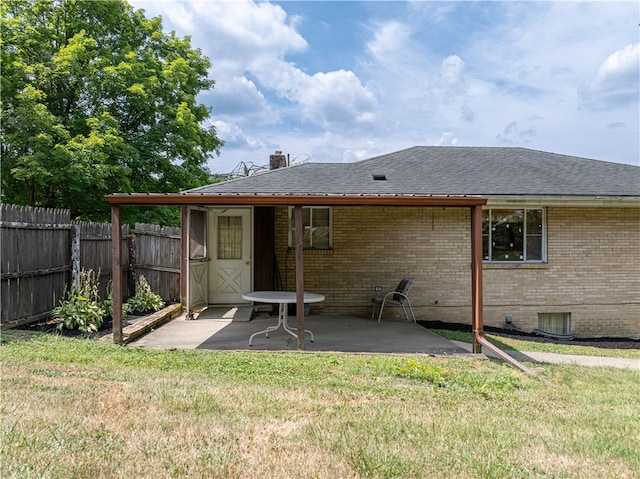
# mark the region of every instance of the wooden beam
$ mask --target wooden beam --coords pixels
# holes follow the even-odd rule
[[[479,204],[471,208],[471,241],[472,257],[471,261],[472,267],[472,319],[473,353],[482,353],[481,343],[476,339],[483,334],[483,296],[482,273],[482,208]]]
[[[123,301],[122,264],[121,251],[122,247],[121,236],[121,209],[119,205],[112,205],[111,211],[112,231],[112,295],[113,307],[112,320],[113,342],[116,344],[122,344],[122,305]]]
[[[431,206],[446,207],[450,206],[469,207],[479,204],[486,204],[487,200],[479,196],[465,195],[369,194],[297,194],[217,193],[186,193],[164,194],[147,194],[136,193],[132,194],[113,194],[105,196],[109,204],[132,205],[219,205],[286,206],[294,204],[304,206],[347,206],[360,205],[383,206]]]
[[[304,279],[303,256],[303,235],[302,212],[302,207],[298,204],[294,209],[295,235],[295,254],[296,288],[296,305],[297,327],[298,349],[305,350],[305,329],[304,306]]]

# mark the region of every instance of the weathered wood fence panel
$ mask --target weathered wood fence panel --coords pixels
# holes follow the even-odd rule
[[[1,304],[0,320],[3,325],[10,322],[18,325],[36,321],[48,316],[52,308],[58,305],[71,279],[71,268],[69,244],[71,235],[70,211],[66,210],[56,210],[40,208],[30,208],[11,205],[0,205],[1,230],[0,245],[2,249],[0,270],[1,284],[0,290]]]
[[[73,272],[75,276],[80,270],[92,270],[99,275],[99,288],[100,298],[105,299],[108,295],[112,274],[111,223],[73,222],[72,233],[72,242]],[[129,284],[126,280],[131,277],[128,273],[130,268],[129,261],[129,249],[127,243],[129,239],[129,226],[125,224],[122,228],[123,243],[122,247],[123,281],[124,298],[129,297],[129,291],[135,283]]]
[[[136,251],[131,255],[136,257],[136,270],[133,276],[143,275],[153,291],[159,294],[165,301],[176,302],[180,300],[180,229],[176,228],[136,223],[133,238],[132,251]]]
[[[47,318],[77,278],[77,273],[82,270],[100,271],[100,295],[103,300],[107,297],[112,275],[111,240],[111,225],[107,223],[75,222],[70,220],[69,210],[34,208],[0,204],[0,244],[1,252],[0,321],[3,329],[31,323]],[[135,274],[143,274],[153,290],[168,302],[179,301],[180,229],[138,224],[133,236],[128,225],[123,226],[122,234],[123,293],[125,299],[134,293]]]

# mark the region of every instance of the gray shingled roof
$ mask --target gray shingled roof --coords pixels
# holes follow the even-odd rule
[[[586,196],[640,197],[640,167],[563,155],[521,148],[503,147],[449,147],[417,146],[354,163],[308,163],[190,190],[197,193],[276,194],[296,194],[305,195],[328,194],[407,194],[509,196]],[[373,173],[386,175],[386,180],[378,181],[373,179]]]

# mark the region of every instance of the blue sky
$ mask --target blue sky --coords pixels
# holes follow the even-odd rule
[[[352,162],[416,145],[517,146],[609,161],[640,165],[640,8],[638,2],[544,2],[478,1],[456,2],[344,1],[258,2],[243,0],[160,1],[129,0],[134,7],[144,9],[147,17],[162,16],[164,30],[191,37],[192,47],[200,49],[213,62],[209,77],[216,81],[215,89],[200,96],[200,101],[213,108],[211,120],[226,145],[208,164],[213,172],[229,173],[241,163],[264,166],[276,149],[290,155],[293,162]]]

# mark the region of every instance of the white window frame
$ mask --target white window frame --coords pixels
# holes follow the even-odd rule
[[[328,210],[329,214],[329,246],[315,247],[313,244],[313,235],[310,235],[310,245],[303,248],[305,250],[333,250],[333,208],[329,206],[302,206],[302,210],[310,210],[310,221],[313,226],[313,214],[314,210]],[[294,207],[289,207],[288,214],[289,221],[288,236],[288,242],[289,248],[294,249],[295,247],[295,226],[293,214]]]
[[[547,209],[542,206],[535,206],[527,205],[526,207],[522,206],[506,205],[492,205],[491,207],[483,209],[483,213],[488,212],[489,216],[489,232],[488,236],[483,235],[483,252],[485,248],[484,240],[488,241],[487,247],[488,257],[483,257],[483,262],[489,264],[542,264],[547,262]],[[511,211],[523,210],[525,213],[523,224],[524,229],[523,234],[523,260],[506,260],[504,261],[492,259],[492,248],[493,244],[492,237],[492,210],[513,210]],[[526,217],[527,211],[542,210],[542,219],[541,258],[527,260],[527,230],[526,232],[527,224]]]

